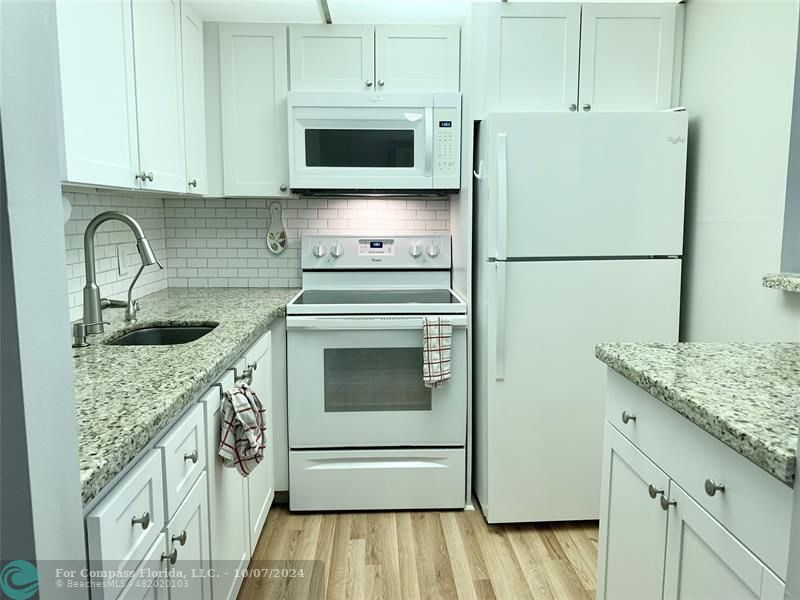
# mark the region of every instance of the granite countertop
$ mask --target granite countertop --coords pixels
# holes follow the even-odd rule
[[[800,293],[800,274],[786,273],[779,273],[775,274],[768,274],[763,277],[762,284],[764,287]]]
[[[212,384],[265,331],[273,320],[284,315],[286,304],[300,290],[285,288],[248,289],[236,288],[169,288],[141,298],[138,319],[135,323],[125,323],[123,309],[105,309],[103,317],[111,322],[102,335],[89,335],[90,347],[74,350],[74,382],[78,429],[82,499],[85,506],[150,443],[156,435]],[[127,331],[158,324],[211,324],[218,323],[214,330],[194,342],[169,346],[110,346],[103,343]]]
[[[794,484],[798,425],[800,418],[800,343],[724,344],[685,343],[675,344],[620,344],[600,344],[596,349],[596,356],[614,370],[789,486]]]

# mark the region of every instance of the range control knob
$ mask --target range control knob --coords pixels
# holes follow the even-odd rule
[[[326,248],[321,242],[317,242],[312,249],[312,252],[315,257],[320,258],[324,257],[326,254]]]
[[[423,251],[422,246],[417,242],[412,242],[409,248],[409,253],[412,257],[417,258],[422,255]]]
[[[427,253],[429,257],[434,258],[440,254],[440,248],[437,244],[432,244],[427,248],[426,253]]]
[[[344,250],[342,246],[342,245],[338,243],[333,246],[332,246],[330,250],[330,254],[333,258],[337,258],[337,259],[343,255]]]

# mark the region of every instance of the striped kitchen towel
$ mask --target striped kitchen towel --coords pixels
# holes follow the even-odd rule
[[[450,378],[451,368],[452,322],[439,317],[423,317],[423,381],[425,386],[431,388],[437,387]]]
[[[221,411],[221,429],[218,453],[226,467],[236,468],[242,477],[247,477],[263,458],[266,445],[266,412],[263,405],[254,391],[243,381],[231,390],[224,393]]]

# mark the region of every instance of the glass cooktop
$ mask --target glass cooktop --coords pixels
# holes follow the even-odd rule
[[[359,305],[382,304],[459,304],[463,302],[446,289],[425,289],[423,290],[306,290],[292,303],[298,305]]]

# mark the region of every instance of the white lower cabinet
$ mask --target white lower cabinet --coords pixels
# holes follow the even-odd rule
[[[187,496],[183,503],[166,527],[167,539],[171,564],[181,577],[182,581],[174,581],[183,585],[171,585],[170,594],[171,600],[211,600],[211,581],[207,575],[211,567],[208,510],[208,499],[206,474],[203,473]]]
[[[789,528],[791,490],[705,432],[619,376],[609,372],[609,399],[604,446],[597,593],[598,600],[782,600],[786,584],[767,564],[771,563],[785,568],[789,541],[773,534],[768,544],[743,523],[762,523],[765,530]],[[690,495],[699,472],[724,472],[724,489],[706,493],[701,480],[697,495]],[[749,494],[761,494],[760,501],[751,503]],[[757,547],[762,555],[753,552]]]
[[[657,493],[668,489],[669,478],[610,425],[605,425],[606,444],[603,460],[604,484],[601,502],[601,522],[605,525],[600,542],[600,567],[598,571],[598,598],[642,600],[662,598],[662,579],[667,531],[667,513],[661,509]]]
[[[252,379],[251,386],[265,407],[266,413],[267,446],[262,462],[252,472],[247,479],[249,514],[249,542],[251,554],[254,551],[274,497],[274,472],[272,442],[272,397],[271,388],[272,384],[271,365],[271,332],[267,332],[246,353],[247,368],[252,371]]]
[[[125,587],[120,596],[120,600],[166,600],[169,596],[169,581],[168,570],[169,564],[166,551],[167,547],[166,534],[160,533],[136,570],[135,574]]]

